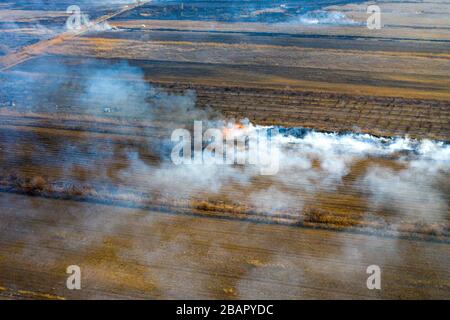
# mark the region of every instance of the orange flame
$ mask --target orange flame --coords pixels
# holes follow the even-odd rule
[[[243,132],[242,131],[246,129],[246,126],[241,123],[236,123],[232,125],[229,124],[228,126],[224,127],[222,131],[224,137],[231,137],[239,134]]]

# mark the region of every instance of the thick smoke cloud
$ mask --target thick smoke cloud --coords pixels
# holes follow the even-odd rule
[[[281,24],[302,25],[308,26],[310,25],[314,25],[351,26],[362,25],[361,23],[353,20],[347,17],[344,13],[336,11],[313,10],[296,16],[291,18],[286,22]]]
[[[404,217],[413,217],[425,223],[429,223],[442,220],[448,219],[448,200],[447,196],[439,186],[445,183],[445,178],[449,171],[450,167],[450,147],[442,143],[425,140],[420,143],[413,143],[409,140],[401,140],[397,143],[404,145],[405,150],[413,150],[416,154],[412,157],[400,157],[399,162],[404,164],[405,168],[401,170],[397,171],[379,167],[373,167],[368,170],[365,175],[360,181],[360,186],[369,193],[371,202],[373,208],[382,208],[399,214]]]
[[[249,204],[250,209],[263,214],[280,215],[286,214],[295,215],[302,219],[304,205],[319,194],[335,192],[345,187],[368,197],[368,212],[372,213],[385,210],[417,220],[432,223],[446,218],[448,211],[442,176],[449,173],[449,145],[427,140],[421,141],[405,138],[380,138],[364,134],[348,133],[344,134],[317,132],[313,130],[298,128],[261,127],[244,120],[228,119],[210,108],[197,106],[195,91],[190,90],[180,93],[170,93],[146,82],[143,70],[123,62],[111,64],[95,59],[84,66],[61,64],[50,62],[46,66],[44,60],[26,70],[34,75],[25,78],[27,93],[13,89],[5,93],[16,106],[11,109],[27,112],[55,112],[61,115],[75,111],[82,116],[119,120],[117,129],[129,122],[140,125],[127,127],[126,131],[143,138],[137,149],[134,143],[123,147],[110,143],[104,143],[99,151],[97,144],[86,141],[86,146],[55,141],[48,152],[46,141],[36,135],[33,147],[41,153],[52,152],[64,165],[60,179],[71,179],[76,183],[90,182],[88,172],[95,172],[97,177],[107,184],[128,188],[135,185],[144,190],[166,194],[168,198],[198,199],[210,195],[226,195],[232,202]],[[174,144],[170,140],[171,132],[178,128],[192,129],[194,121],[203,121],[205,130],[213,128],[238,136],[261,132],[271,136],[272,151],[257,155],[270,159],[276,151],[279,171],[270,176],[261,176],[261,164],[231,165],[205,163],[175,166],[169,156]],[[121,159],[121,166],[114,170],[104,166],[104,158],[91,161],[85,170],[86,174],[80,175],[80,160],[72,159],[66,160],[68,154],[87,155],[102,154],[109,159]],[[367,166],[351,184],[344,181],[352,172],[352,167],[365,160],[369,161]],[[58,75],[44,86],[38,75],[42,70]],[[24,79],[21,70],[9,74],[11,84]],[[384,166],[376,160],[385,158],[397,167]],[[249,159],[251,150],[245,148],[237,152]],[[13,161],[11,153],[8,161]]]

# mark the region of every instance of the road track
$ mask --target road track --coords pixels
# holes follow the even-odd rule
[[[89,26],[82,25],[79,30],[71,30],[60,34],[50,39],[41,41],[35,44],[24,47],[17,52],[12,53],[2,57],[0,57],[0,71],[5,71],[15,66],[40,55],[44,54],[49,47],[54,46],[81,36],[92,29],[94,27],[128,11],[133,10],[150,2],[149,0],[145,0],[126,5],[121,9],[110,14],[105,15],[91,21],[91,25]]]

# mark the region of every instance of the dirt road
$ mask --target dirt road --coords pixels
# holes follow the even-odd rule
[[[120,10],[100,17],[90,22],[90,26],[82,25],[80,29],[67,31],[56,36],[48,40],[39,41],[38,43],[21,48],[19,51],[0,57],[0,71],[5,71],[23,62],[40,55],[44,54],[50,47],[61,44],[66,41],[69,41],[84,34],[89,31],[95,26],[107,21],[130,10],[133,10],[151,1],[145,0],[123,6]]]

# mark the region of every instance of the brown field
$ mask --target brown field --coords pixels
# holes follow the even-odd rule
[[[284,181],[273,177],[251,176],[248,183],[225,182],[218,191],[171,173],[177,169],[170,164],[167,177],[154,167],[165,165],[169,154],[164,145],[174,128],[190,126],[197,113],[236,121],[245,118],[258,125],[311,128],[319,131],[367,133],[379,137],[407,137],[450,142],[450,39],[448,31],[449,1],[407,4],[401,1],[382,2],[387,13],[382,30],[372,31],[363,26],[313,26],[243,22],[236,23],[148,18],[145,5],[107,12],[95,21],[108,23],[117,29],[99,32],[62,33],[21,48],[1,48],[0,147],[0,299],[151,298],[273,299],[352,298],[450,299],[450,210],[450,180],[448,171],[441,174],[430,188],[440,193],[445,207],[424,203],[422,197],[405,193],[380,207],[373,207],[369,191],[359,184],[366,171],[375,166],[397,173],[405,169],[400,154],[364,157],[353,162],[341,181],[315,186],[311,193],[304,179],[295,179],[295,172],[287,172]],[[162,110],[137,114],[114,104],[111,112],[104,109],[112,105],[114,90],[106,86],[88,96],[86,86],[97,73],[107,85],[118,80],[130,90],[124,104],[141,101],[139,88],[160,88],[174,97],[187,97],[189,90],[195,92],[194,106],[187,106],[183,113]],[[0,14],[17,22],[51,21],[65,17],[64,11],[25,11],[0,9]],[[255,198],[257,192],[274,189],[301,196],[301,205],[281,199],[281,210],[261,209],[265,194]],[[83,269],[82,291],[67,291],[65,269],[74,263]],[[366,267],[374,263],[382,268],[382,291],[366,289]],[[357,21],[365,21],[365,3],[329,7],[325,10],[339,10]],[[26,27],[0,33],[31,34]],[[408,210],[408,214],[398,214],[397,207]],[[117,68],[119,73],[100,73]],[[312,171],[321,165],[313,163]]]

